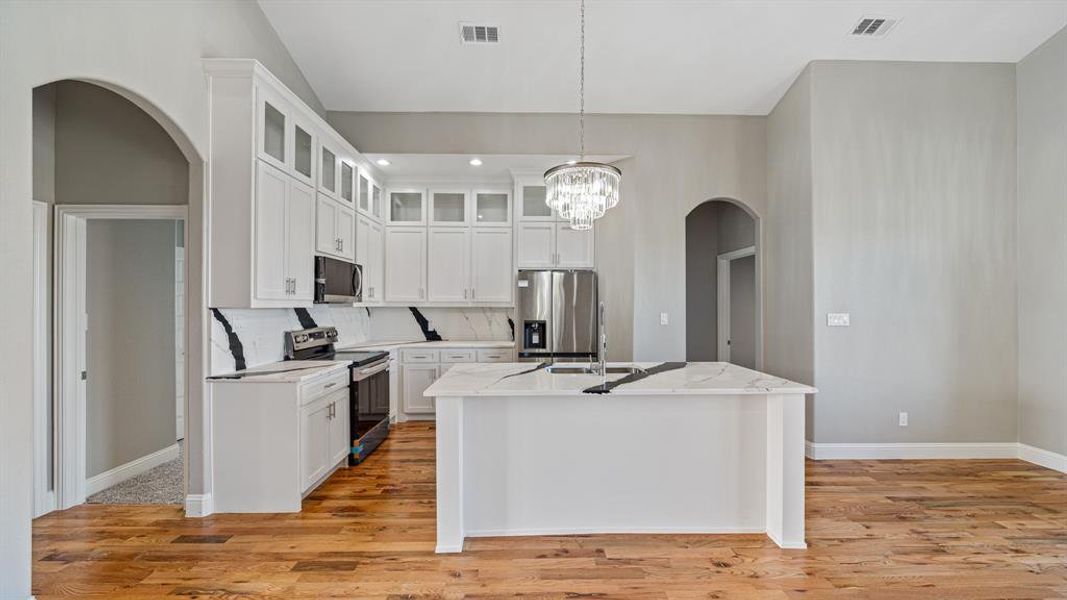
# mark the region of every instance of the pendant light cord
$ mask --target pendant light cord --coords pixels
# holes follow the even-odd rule
[[[580,147],[580,160],[584,162],[585,156],[584,128],[585,126],[585,101],[584,97],[585,77],[585,23],[586,19],[585,6],[585,0],[580,0],[580,65],[579,98],[579,125]]]

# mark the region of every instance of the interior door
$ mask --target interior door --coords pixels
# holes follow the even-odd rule
[[[427,277],[428,297],[429,301],[452,302],[468,302],[471,291],[470,284],[470,231],[466,228],[443,227],[429,229],[429,247]]]
[[[260,299],[284,299],[289,298],[286,269],[286,244],[280,242],[286,239],[287,198],[289,193],[289,177],[279,170],[261,161],[256,161],[257,165],[255,228],[255,281],[256,297]]]
[[[388,264],[385,270],[386,280],[386,301],[415,302],[425,300],[425,264],[426,232],[425,228],[409,227],[407,228],[389,228],[386,232],[386,260]]]
[[[294,293],[291,297],[298,300],[312,301],[314,290],[313,274],[314,270],[313,255],[315,228],[315,191],[309,186],[290,180],[290,192],[287,207],[287,253],[287,275],[294,280]]]
[[[472,296],[471,300],[477,302],[493,302],[510,303],[512,299],[513,282],[512,249],[512,235],[510,229],[498,228],[475,228],[472,235],[472,274],[471,278]]]

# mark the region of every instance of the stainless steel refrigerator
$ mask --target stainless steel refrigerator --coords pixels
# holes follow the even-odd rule
[[[597,359],[597,323],[598,287],[596,272],[587,270],[519,270],[517,279],[518,291],[518,327],[519,361],[590,362]]]

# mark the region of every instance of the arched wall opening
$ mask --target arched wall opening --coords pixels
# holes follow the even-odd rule
[[[200,494],[204,488],[202,460],[203,337],[202,239],[204,190],[204,163],[189,137],[166,113],[140,95],[123,86],[90,78],[68,77],[33,88],[33,137],[32,192],[35,203],[44,203],[50,215],[54,204],[89,213],[106,206],[98,223],[120,224],[106,216],[109,209],[125,215],[125,225],[139,225],[161,231],[160,227],[171,227],[172,259],[181,253],[182,261],[171,263],[174,289],[183,292],[173,298],[175,312],[181,322],[171,321],[170,338],[173,347],[172,377],[160,383],[176,391],[171,420],[166,422],[174,438],[186,440],[179,499],[185,505],[187,494]],[[64,448],[75,444],[62,427],[64,415],[55,383],[60,374],[55,372],[46,408],[36,404],[38,382],[35,376],[35,430],[34,479],[47,478],[53,490],[52,508],[65,508],[64,498],[71,499],[69,481],[61,474],[84,467],[86,478],[102,468],[100,464],[76,465],[65,459]],[[152,222],[131,217],[141,207],[180,215],[184,218]],[[49,434],[55,438],[45,449],[47,463],[43,469],[37,445]],[[57,346],[46,353],[55,365]],[[42,505],[35,499],[34,514],[41,514]],[[55,289],[48,289],[47,301],[51,306]],[[117,452],[116,456],[137,452],[135,448]],[[54,223],[47,230],[50,237],[56,230]],[[57,333],[53,328],[48,340],[53,341]],[[42,407],[50,413],[41,418]],[[46,248],[56,247],[51,239]]]
[[[761,234],[759,214],[739,200],[728,198],[714,198],[699,204],[687,214],[685,221],[686,241],[686,360],[691,361],[725,361],[756,369],[762,368],[762,275],[760,245]]]

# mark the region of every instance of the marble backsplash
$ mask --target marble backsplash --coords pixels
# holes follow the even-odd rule
[[[488,308],[425,308],[385,307],[373,308],[326,305],[320,305],[305,309],[211,309],[211,374],[215,375],[283,360],[283,332],[315,326],[335,326],[339,335],[337,346],[342,347],[371,342],[443,340],[482,341],[514,340],[510,309]]]

